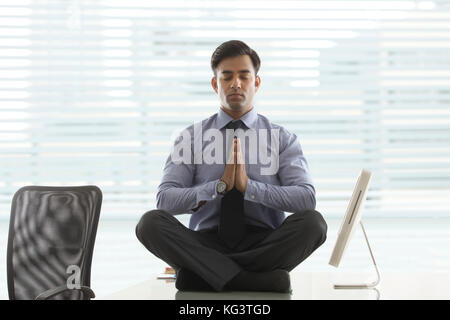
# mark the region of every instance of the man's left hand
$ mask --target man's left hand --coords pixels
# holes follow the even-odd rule
[[[234,140],[237,145],[236,152],[237,152],[237,156],[236,158],[237,160],[235,174],[235,185],[236,189],[245,194],[246,189],[248,180],[248,176],[247,175],[245,166],[245,162],[243,158],[240,142],[240,138],[239,140],[238,138]]]

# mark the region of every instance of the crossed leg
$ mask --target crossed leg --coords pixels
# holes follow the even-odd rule
[[[305,259],[325,241],[326,237],[327,226],[321,214],[313,210],[307,210],[290,215],[277,229],[247,235],[242,244],[258,241],[248,248],[237,247],[236,250],[229,250],[221,242],[216,233],[196,231],[188,229],[174,217],[163,210],[153,210],[144,214],[136,227],[136,236],[148,250],[178,271],[183,268],[192,271],[217,291],[222,291],[227,283],[243,271],[264,272],[280,269],[290,271]]]

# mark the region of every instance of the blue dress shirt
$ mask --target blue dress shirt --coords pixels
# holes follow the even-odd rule
[[[227,156],[227,138],[228,131],[225,127],[233,118],[219,108],[219,112],[204,120],[186,128],[175,141],[174,148],[183,142],[188,145],[189,150],[185,149],[178,153],[179,157],[185,156],[183,161],[176,157],[173,149],[165,164],[162,181],[158,187],[157,198],[157,208],[174,215],[181,214],[191,214],[189,228],[193,230],[202,230],[217,226],[219,222],[222,195],[217,193],[216,185],[224,173]],[[266,132],[267,155],[276,153],[278,165],[274,167],[272,163],[257,161],[250,161],[250,157],[255,156],[254,149],[250,150],[250,138],[240,139],[245,157],[245,163],[248,180],[247,186],[244,196],[244,208],[245,220],[247,224],[273,229],[279,226],[285,218],[285,212],[297,212],[307,209],[314,209],[316,204],[314,187],[309,172],[307,163],[296,135],[289,132],[281,126],[272,123],[264,116],[257,113],[254,107],[240,118],[245,126],[244,131]],[[212,148],[213,143],[221,141],[210,137],[207,129],[212,129],[223,134],[223,148]],[[276,131],[279,139],[276,145],[271,143],[274,138],[270,133]],[[207,202],[195,211],[201,201]],[[258,148],[263,144],[258,139]],[[223,160],[213,162],[211,158]],[[266,170],[271,166],[277,170]],[[232,142],[233,132],[230,139]]]

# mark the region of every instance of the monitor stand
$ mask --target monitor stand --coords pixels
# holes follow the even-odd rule
[[[356,284],[335,284],[334,287],[336,289],[360,289],[373,288],[379,284],[380,280],[380,275],[369,243],[364,227],[361,220],[360,219],[360,224],[367,244],[371,257],[374,266],[376,271],[377,276],[376,280],[370,283]]]

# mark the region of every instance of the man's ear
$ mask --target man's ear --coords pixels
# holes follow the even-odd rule
[[[214,76],[211,80],[211,84],[213,88],[217,95],[218,92],[217,81],[217,80]]]
[[[255,93],[259,88],[261,83],[261,79],[257,74],[255,81]]]

